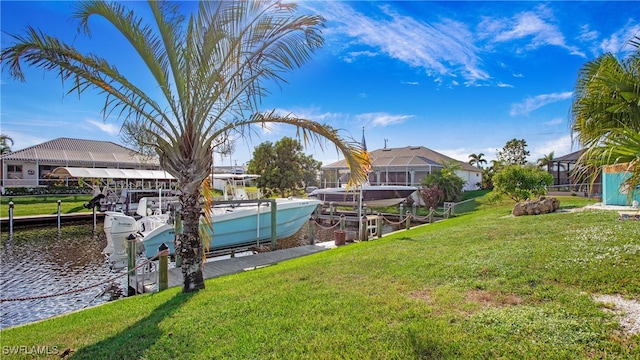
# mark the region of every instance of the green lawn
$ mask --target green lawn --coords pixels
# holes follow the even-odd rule
[[[89,202],[94,197],[91,195],[44,195],[40,196],[3,196],[0,200],[0,217],[9,217],[9,203],[11,200],[14,204],[14,216],[46,215],[49,214],[53,215],[57,214],[58,208],[57,200],[61,201],[60,205],[62,214],[81,212],[90,212],[91,210],[83,207],[84,204]]]
[[[612,306],[594,302],[593,294],[615,294],[632,299],[640,300],[640,228],[635,221],[618,221],[616,212],[593,211],[565,212],[516,218],[509,215],[513,204],[481,204],[474,212],[371,241],[352,244],[257,270],[208,280],[206,289],[194,294],[182,294],[178,287],[159,293],[132,297],[57,318],[0,332],[3,349],[19,346],[74,350],[73,359],[218,359],[223,358],[246,359],[405,359],[409,358],[482,359],[640,359],[640,336],[623,333],[615,316],[606,310]],[[587,200],[575,197],[561,197],[562,209],[581,208]],[[34,355],[9,355],[4,351],[2,358],[30,358]]]

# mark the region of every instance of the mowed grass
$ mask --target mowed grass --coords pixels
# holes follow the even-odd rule
[[[91,195],[45,195],[41,196],[2,196],[0,200],[0,217],[9,217],[9,203],[11,200],[14,204],[14,209],[13,216],[51,215],[58,214],[58,205],[57,201],[60,200],[60,210],[62,214],[81,212],[89,212],[92,210],[83,207],[84,204],[89,202],[94,196]]]
[[[640,299],[640,227],[636,221],[617,221],[618,213],[601,211],[563,212],[537,216],[511,217],[512,204],[484,204],[472,213],[367,242],[356,243],[252,271],[208,280],[204,291],[183,295],[180,288],[124,299],[68,315],[0,332],[2,348],[20,346],[74,350],[73,359],[305,359],[408,359],[412,358],[477,359],[640,359],[640,335],[624,334],[616,317],[606,309],[612,306],[593,301],[593,294],[617,294],[630,299]],[[560,198],[562,209],[581,208],[587,200],[569,197]],[[3,353],[2,358],[33,358],[33,354],[12,355]]]

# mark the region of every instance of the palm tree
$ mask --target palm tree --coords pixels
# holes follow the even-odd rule
[[[548,171],[552,169],[549,169],[549,166],[552,162],[554,158],[554,153],[553,151],[548,154],[544,155],[541,158],[537,159],[537,163],[538,167],[544,169],[546,168],[547,172]]]
[[[469,155],[470,161],[469,159],[469,164],[474,165],[478,168],[480,168],[482,164],[486,164],[487,162],[488,161],[482,157],[484,157],[484,153],[481,153],[477,154],[473,153]]]
[[[302,66],[324,42],[320,32],[325,20],[317,15],[295,15],[297,5],[275,1],[201,1],[196,12],[186,17],[180,12],[179,3],[150,1],[151,21],[148,25],[123,3],[109,3],[99,0],[78,2],[73,17],[79,21],[80,29],[89,34],[89,19],[94,16],[103,18],[125,37],[152,75],[160,94],[155,99],[132,82],[104,59],[92,54],[85,55],[73,47],[30,27],[23,36],[11,35],[16,43],[2,50],[1,60],[15,79],[24,81],[21,60],[30,66],[53,71],[62,79],[73,83],[69,93],[97,89],[105,98],[103,113],[105,117],[115,111],[124,122],[123,131],[127,131],[141,146],[154,148],[162,167],[176,178],[181,192],[180,199],[183,221],[183,233],[175,235],[175,251],[182,259],[183,293],[204,289],[202,269],[203,249],[198,231],[201,206],[201,185],[210,173],[214,149],[231,138],[248,136],[252,125],[266,127],[271,121],[294,125],[305,142],[327,140],[343,153],[355,182],[365,180],[366,158],[357,141],[342,138],[336,130],[326,125],[293,116],[280,116],[272,112],[258,112],[259,99],[268,92],[262,84],[266,81],[283,82],[282,74]]]
[[[9,136],[4,134],[0,134],[0,154],[6,154],[12,152],[11,148],[14,144],[14,140],[10,137]],[[10,141],[11,145],[8,144]]]
[[[580,70],[575,88],[572,106],[572,135],[586,150],[578,160],[576,171],[582,176],[591,171],[593,181],[597,172],[593,171],[601,166],[625,162],[629,162],[630,168],[635,175],[630,177],[628,183],[634,189],[640,182],[638,172],[640,148],[637,139],[640,128],[640,52],[640,37],[636,36],[628,42],[634,49],[626,59],[618,60],[612,53],[606,53],[594,60],[586,63]]]

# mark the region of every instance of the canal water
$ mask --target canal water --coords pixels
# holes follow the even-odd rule
[[[107,281],[119,275],[110,270],[101,252],[107,244],[101,225],[94,233],[91,224],[65,224],[60,231],[56,228],[17,229],[11,238],[5,231],[2,235],[2,240],[0,256],[0,298],[5,299],[28,299],[16,301],[4,301],[0,303],[0,329],[35,321],[100,304],[122,296],[122,290],[126,282],[126,275],[112,281]],[[29,298],[63,293],[82,289],[84,290],[63,295],[34,299]],[[85,288],[99,283],[103,285]]]
[[[112,271],[107,264],[102,251],[107,244],[101,223],[94,233],[92,224],[82,223],[80,224],[64,224],[59,232],[56,227],[44,228],[16,229],[12,237],[5,232],[0,235],[1,242],[0,253],[0,298],[14,301],[0,301],[0,329],[11,327],[44,319],[97,305],[126,296],[126,270]],[[309,226],[307,223],[292,237],[278,241],[278,249],[311,244]],[[323,227],[315,226],[314,231],[314,242],[333,240],[333,232],[336,227]],[[385,224],[383,234],[395,230]]]

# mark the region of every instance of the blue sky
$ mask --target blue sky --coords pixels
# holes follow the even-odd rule
[[[261,110],[276,110],[328,124],[359,140],[364,126],[368,150],[390,147],[424,146],[463,161],[472,153],[483,153],[489,161],[511,138],[526,139],[532,162],[553,151],[557,157],[578,149],[571,141],[569,121],[573,90],[580,67],[604,52],[611,52],[623,58],[630,49],[624,43],[640,31],[640,6],[634,1],[612,2],[543,2],[533,1],[509,2],[346,1],[300,2],[300,10],[318,13],[326,17],[325,46],[302,68],[285,75],[288,83],[270,86],[271,94],[262,100]],[[104,121],[101,112],[103,99],[89,94],[63,97],[64,91],[56,74],[30,68],[25,83],[14,81],[4,69],[1,80],[0,132],[14,138],[16,150],[59,137],[106,140],[120,143],[118,118],[111,117]],[[21,33],[29,24],[87,51],[103,56],[136,81],[145,82],[148,78],[123,40],[103,22],[92,22],[93,37],[76,36],[76,24],[70,21],[71,2],[23,2],[1,1],[2,48],[8,46],[11,40],[5,33]],[[268,132],[259,131],[247,142],[238,142],[233,156],[213,159],[218,165],[242,164],[250,159],[254,147],[265,141],[275,142],[284,136],[295,137],[295,128],[275,126]],[[326,165],[341,158],[332,146],[308,146],[307,152]],[[129,2],[136,10],[144,7],[142,2]]]

